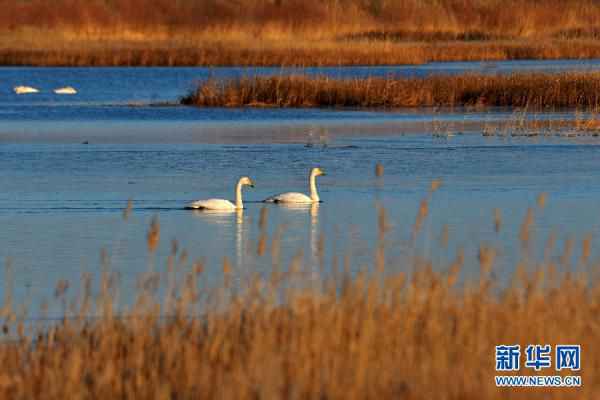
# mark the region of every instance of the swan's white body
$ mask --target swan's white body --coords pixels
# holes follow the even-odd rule
[[[316,202],[312,198],[305,194],[297,192],[287,192],[289,193],[284,193],[273,196],[264,200],[265,202],[284,203],[301,203],[310,204]],[[320,200],[316,200],[317,202]]]
[[[234,211],[243,209],[242,194],[242,187],[245,185],[254,186],[249,177],[241,177],[236,186],[236,192],[235,203],[224,199],[208,199],[195,201],[189,204],[186,208],[189,209],[223,211]]]
[[[289,192],[276,195],[268,198],[264,200],[264,202],[283,203],[300,203],[305,204],[316,203],[321,202],[317,191],[316,184],[316,176],[326,175],[320,168],[313,168],[309,176],[309,184],[310,196],[302,193],[294,192]]]
[[[77,90],[70,86],[66,86],[68,87],[65,87],[54,89],[54,93],[57,94],[76,94],[77,92]]]
[[[235,204],[228,200],[222,199],[207,199],[205,200],[199,200],[191,203],[188,207],[194,209],[215,210],[230,211],[234,211],[238,209]]]
[[[13,88],[13,89],[16,94],[24,94],[37,93],[40,91],[39,90],[33,87],[27,86],[17,86]]]

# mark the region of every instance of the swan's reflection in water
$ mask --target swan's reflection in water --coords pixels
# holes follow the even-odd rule
[[[307,212],[310,218],[310,222],[308,235],[309,251],[309,256],[306,261],[307,271],[309,274],[310,283],[318,282],[320,273],[319,228],[319,213],[320,203],[316,202],[314,203],[305,204],[299,203],[278,203],[281,207],[292,212]]]
[[[216,229],[220,231],[214,233],[220,237],[227,236],[232,239],[235,252],[234,259],[231,264],[234,268],[231,281],[234,287],[241,288],[246,278],[256,271],[253,267],[261,268],[250,248],[249,235],[252,235],[252,229],[245,217],[244,213],[250,214],[256,210],[240,210],[231,211],[218,211],[196,210],[192,211],[193,215],[209,224],[217,225]],[[304,258],[306,277],[306,282],[312,285],[319,281],[322,253],[320,248],[319,203],[305,204],[289,204],[281,203],[277,205],[265,205],[260,213],[259,224],[258,251],[257,256],[262,257],[260,242],[263,234],[266,242],[268,229],[267,216],[267,210],[273,208],[279,208],[295,220],[301,222],[301,226],[305,228],[308,222],[307,242],[302,241],[306,244],[307,253]],[[272,262],[278,262],[274,258]]]
[[[235,234],[233,234],[235,250],[235,269],[232,282],[234,286],[239,287],[242,277],[244,262],[243,264],[246,247],[246,231],[244,227],[244,209],[237,209],[229,211],[217,210],[196,210],[192,211],[194,216],[200,218],[209,223],[215,224],[226,229],[235,223]]]

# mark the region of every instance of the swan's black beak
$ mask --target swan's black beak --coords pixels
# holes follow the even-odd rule
[[[327,174],[325,172],[321,172],[321,176],[326,176]]]
[[[248,185],[252,188],[253,188],[256,186],[252,183]]]

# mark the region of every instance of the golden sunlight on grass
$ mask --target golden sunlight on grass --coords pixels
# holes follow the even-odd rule
[[[308,39],[304,36],[283,34],[283,39],[274,40],[250,37],[246,39],[228,38],[228,32],[191,40],[184,37],[177,37],[164,41],[144,40],[133,41],[122,39],[88,39],[84,37],[66,41],[54,32],[37,32],[39,39],[29,39],[12,43],[11,39],[4,43],[0,42],[0,65],[21,66],[226,66],[279,66],[284,67],[331,66],[368,66],[414,64],[421,64],[429,62],[523,60],[536,59],[600,59],[600,41],[587,39],[551,39],[478,42],[480,41],[426,42],[404,41],[326,40]]]
[[[460,106],[501,106],[540,109],[550,107],[570,107],[595,108],[600,106],[600,72],[551,74],[537,73],[523,73],[508,75],[487,75],[467,74],[447,76],[433,76],[422,78],[403,78],[383,77],[338,79],[321,76],[298,75],[256,76],[230,80],[209,80],[201,83],[199,87],[180,100],[184,104],[206,107],[373,107],[380,108],[435,106],[455,107]]]
[[[0,0],[0,65],[47,65],[96,66],[201,65],[210,66],[233,65],[287,66],[330,65],[377,65],[410,64],[438,61],[600,58],[599,30],[596,23],[600,17],[600,5],[588,0],[547,0],[542,5],[539,1],[495,0],[388,1],[378,0],[198,0],[180,1],[156,0],[150,8],[143,0],[116,0],[108,2],[77,2],[58,0],[51,4],[41,0],[23,2]]]

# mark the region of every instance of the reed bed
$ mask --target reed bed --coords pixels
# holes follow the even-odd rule
[[[193,0],[182,2],[159,0],[150,8],[141,0],[116,0],[108,2],[74,2],[70,0],[58,0],[50,4],[41,0],[22,2],[0,0],[0,65],[88,65],[92,66],[165,65],[249,65],[272,66],[413,64],[434,61],[593,58],[600,58],[599,32],[596,21],[600,18],[600,5],[589,0],[516,1],[483,0],[399,1],[367,0],[239,0]]]
[[[236,399],[432,399],[546,399],[551,398],[596,399],[600,394],[599,263],[592,258],[592,241],[589,235],[582,240],[577,265],[570,263],[577,248],[571,241],[560,258],[546,257],[538,262],[525,257],[509,285],[501,285],[494,279],[497,250],[482,243],[478,254],[479,276],[463,276],[464,256],[459,250],[455,260],[435,273],[430,262],[420,259],[403,266],[386,262],[386,238],[390,225],[384,209],[378,209],[379,237],[371,265],[356,273],[336,259],[315,278],[310,265],[297,258],[288,266],[277,265],[280,231],[258,246],[256,257],[273,266],[271,274],[251,274],[237,286],[227,258],[222,265],[222,284],[210,289],[202,285],[207,265],[188,262],[185,251],[174,242],[164,268],[140,277],[138,301],[125,312],[115,302],[118,290],[112,273],[106,268],[96,293],[88,277],[84,277],[81,292],[70,297],[68,280],[57,283],[55,298],[66,307],[63,320],[37,328],[28,325],[23,312],[6,297],[2,310],[4,340],[0,344],[0,397],[17,399],[122,398],[190,399],[201,398]],[[574,343],[582,345],[581,388],[498,389],[493,382],[495,345],[512,343],[521,345]],[[519,233],[524,250],[530,245],[530,233],[537,211],[545,207],[546,195],[540,195],[536,206],[528,211]],[[441,181],[433,181],[429,193],[419,205],[412,234],[419,236],[420,227],[428,215],[428,201],[441,186]],[[148,252],[154,253],[160,240],[160,222],[154,217],[148,232]],[[269,215],[261,211],[259,226],[262,232]],[[501,215],[496,211],[493,222],[498,232],[501,228]],[[554,240],[545,251],[550,255]],[[326,237],[318,248],[326,246]]]
[[[529,113],[526,111],[518,111],[514,112],[510,119],[503,123],[494,125],[487,122],[483,125],[482,136],[510,137],[552,137],[573,138],[577,137],[584,138],[595,138],[600,137],[600,119],[597,108],[590,111],[575,110],[575,119],[542,119],[538,117],[537,113]],[[443,137],[447,137],[457,131],[455,126],[441,126],[434,130],[433,136]]]
[[[189,42],[185,40],[134,42],[123,40],[80,40],[64,41],[60,35],[47,44],[35,43],[0,45],[0,65],[13,66],[268,66],[274,67],[341,66],[376,66],[381,65],[420,64],[432,62],[467,61],[488,61],[546,59],[591,59],[600,58],[600,41],[586,39],[562,40],[530,40],[475,42],[406,42],[329,40],[321,41],[291,37],[281,41],[275,40],[245,39],[241,41],[231,41],[218,39]]]
[[[75,2],[71,0],[57,0],[52,4],[39,0],[20,2],[1,0],[0,6],[3,10],[0,20],[2,31],[17,31],[24,28],[47,28],[90,35],[102,32],[145,33],[160,32],[168,35],[184,31],[222,27],[245,27],[249,29],[310,31],[314,28],[340,34],[361,32],[370,37],[376,34],[390,36],[395,40],[413,37],[424,38],[433,33],[434,37],[484,40],[497,37],[560,36],[593,37],[597,35],[596,21],[600,15],[600,6],[592,0],[547,0],[542,4],[534,0],[443,0],[433,1],[411,0],[286,0],[190,0],[183,2],[156,0],[152,8],[142,0],[113,0],[109,2]]]
[[[336,79],[323,76],[257,76],[223,81],[209,80],[201,83],[199,87],[181,100],[183,104],[205,107],[322,107],[355,108],[366,107],[377,108],[422,107],[494,106],[540,108],[557,108],[566,107],[597,108],[600,103],[600,73],[566,73],[562,74],[465,75],[451,76],[434,76],[423,78],[366,78]]]
[[[577,109],[567,118],[548,118],[548,114],[545,110],[537,111],[532,110],[515,108],[509,117],[500,121],[491,121],[486,119],[483,125],[470,126],[464,121],[446,121],[438,119],[435,113],[431,121],[431,125],[425,129],[430,130],[433,137],[446,139],[469,132],[478,133],[485,137],[498,137],[502,138],[517,137],[538,138],[536,137],[583,138],[588,139],[600,137],[600,119],[599,110],[595,108],[585,110]]]

